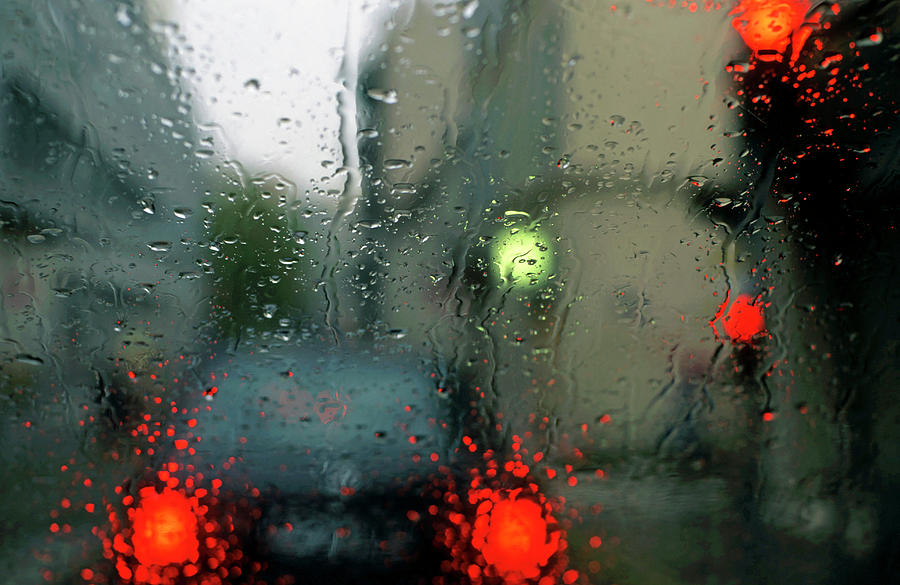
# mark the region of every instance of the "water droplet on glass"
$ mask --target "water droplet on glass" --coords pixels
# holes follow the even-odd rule
[[[155,241],[147,244],[149,249],[153,251],[162,252],[167,252],[171,249],[172,243],[167,241]]]
[[[687,181],[693,186],[698,187],[702,187],[709,181],[708,177],[701,175],[693,175],[688,177],[687,176]]]
[[[859,47],[869,47],[881,44],[883,42],[884,36],[882,31],[879,27],[865,36],[861,38],[856,41],[856,45]]]
[[[462,13],[463,19],[470,19],[474,14],[478,8],[479,4],[479,0],[470,0],[463,8]]]
[[[132,19],[128,13],[128,8],[125,4],[121,4],[117,7],[116,14],[116,19],[119,24],[124,27],[130,27],[133,23]]]
[[[395,170],[404,168],[412,166],[410,161],[405,160],[401,159],[387,159],[384,163],[385,170]]]
[[[366,94],[372,99],[387,104],[396,104],[398,100],[398,94],[396,90],[392,89],[376,89],[375,88],[367,90]]]
[[[40,358],[32,355],[26,354],[18,354],[16,357],[16,361],[27,364],[31,365],[40,366],[44,365],[44,361]]]
[[[416,190],[415,185],[411,183],[395,183],[391,189],[391,193],[397,195],[402,195],[415,194]]]

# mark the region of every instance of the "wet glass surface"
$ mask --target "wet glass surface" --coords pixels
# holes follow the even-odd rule
[[[0,568],[6,583],[163,584],[423,583],[437,585],[892,583],[900,570],[900,409],[898,405],[898,47],[899,3],[886,1],[712,0],[278,2],[5,0],[0,5]]]

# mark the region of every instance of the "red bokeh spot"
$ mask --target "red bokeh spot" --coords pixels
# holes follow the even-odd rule
[[[748,343],[765,332],[765,324],[762,306],[755,303],[753,297],[746,294],[740,294],[729,306],[727,299],[720,308],[716,318],[711,322],[718,336],[717,322],[721,324],[725,334],[735,343]]]
[[[550,532],[541,506],[529,499],[517,499],[513,498],[494,503],[491,510],[476,517],[473,534],[473,545],[481,551],[486,562],[491,565],[509,582],[537,577],[540,573],[540,567],[546,565],[551,556],[558,551],[560,534],[558,531]]]
[[[167,565],[189,561],[194,562],[198,559],[197,518],[187,497],[180,493],[167,488],[158,494],[153,487],[148,487],[140,490],[140,505],[134,513],[132,542],[134,546],[134,555],[142,565]]]
[[[525,460],[534,460],[536,465],[543,457],[529,457],[529,450],[518,435],[512,435],[512,455],[508,460],[497,459],[492,449],[483,452],[484,465],[468,469],[469,480],[461,487],[458,476],[447,466],[438,468],[443,478],[434,477],[426,491],[427,497],[439,499],[438,504],[427,507],[435,533],[434,544],[445,550],[450,554],[441,564],[442,574],[457,576],[448,582],[441,578],[440,582],[476,585],[560,585],[569,563],[566,531],[579,516],[575,509],[566,510],[564,498],[549,498],[544,495]],[[479,448],[467,435],[461,442],[474,452]],[[558,522],[555,515],[564,513],[564,517]]]
[[[795,31],[799,32],[811,5],[810,0],[744,0],[730,13],[733,17],[732,26],[737,30],[748,47],[756,53],[761,60],[771,60],[780,59],[780,54],[784,53]],[[808,34],[793,38],[795,45],[802,45]],[[794,47],[794,53],[799,52],[799,47]]]

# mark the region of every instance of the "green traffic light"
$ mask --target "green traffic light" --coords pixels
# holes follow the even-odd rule
[[[502,231],[494,240],[491,250],[491,257],[495,275],[500,284],[522,289],[536,288],[545,284],[551,278],[554,265],[554,257],[551,240],[539,227],[531,227],[513,226]]]

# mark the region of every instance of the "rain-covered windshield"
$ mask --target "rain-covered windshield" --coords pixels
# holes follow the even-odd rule
[[[1,0],[0,22],[0,581],[14,584],[178,585],[257,584],[594,585],[891,583],[900,571],[900,449],[898,281],[898,2],[877,0],[388,0],[218,0]]]

